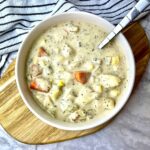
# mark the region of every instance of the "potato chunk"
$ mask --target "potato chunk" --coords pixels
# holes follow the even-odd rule
[[[118,89],[114,89],[109,92],[110,97],[115,98],[120,94],[120,91]]]
[[[73,50],[66,44],[65,44],[62,50],[62,55],[65,57],[69,57],[73,52]]]
[[[103,88],[102,85],[94,85],[94,87],[93,87],[96,92],[101,93],[103,92]]]
[[[102,85],[103,86],[106,88],[109,88],[118,86],[120,84],[121,80],[119,77],[112,75],[101,74],[100,77],[100,82]]]
[[[112,65],[118,65],[120,61],[119,56],[116,56],[112,57]]]
[[[79,95],[75,100],[75,101],[78,105],[82,107],[91,102],[92,101],[92,97],[93,99],[95,95],[93,95],[93,93],[91,89],[87,87],[85,87],[81,89],[79,93]]]
[[[60,107],[63,112],[69,110],[67,109],[71,110],[68,108],[71,108],[72,104],[73,106],[72,99],[64,98],[65,99],[61,99],[60,103]]]
[[[94,65],[93,64],[88,62],[88,63],[85,64],[85,69],[89,71],[92,71],[94,69]]]
[[[113,109],[115,106],[115,101],[109,98],[102,98],[102,104],[104,109],[109,110]]]
[[[71,91],[67,92],[69,93],[66,93],[64,98],[60,100],[60,107],[63,112],[65,111],[66,114],[71,114],[69,113],[74,111],[79,107],[73,102],[75,98],[74,96],[73,96]]]

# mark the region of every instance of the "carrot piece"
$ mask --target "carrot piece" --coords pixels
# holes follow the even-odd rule
[[[38,50],[38,55],[39,57],[46,56],[48,55],[46,51],[43,47],[40,47]]]
[[[30,86],[31,90],[32,89],[38,90],[36,89],[40,90],[39,87],[39,85],[35,82],[37,81],[31,81]]]
[[[30,89],[36,90],[42,92],[48,92],[48,90],[44,89],[41,88],[39,84],[35,81],[31,81],[30,84]]]
[[[80,71],[76,71],[75,73],[74,71],[74,76],[76,80],[77,81],[83,84],[85,84],[88,80],[90,74],[87,72]]]

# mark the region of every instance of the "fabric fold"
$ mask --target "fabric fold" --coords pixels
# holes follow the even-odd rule
[[[128,12],[128,11],[132,9],[136,3],[136,0],[81,0],[50,0],[52,1],[46,0],[41,1],[39,0],[33,0],[29,1],[27,0],[21,1],[11,0],[3,1],[4,0],[0,1],[0,75],[1,75],[3,71],[7,68],[8,64],[15,58],[20,45],[23,40],[29,31],[36,25],[44,19],[48,17],[49,16],[65,12],[82,11],[89,12],[102,17],[109,21],[115,25],[120,22],[120,21]],[[148,7],[141,15],[142,18],[145,15],[150,11],[150,7]]]

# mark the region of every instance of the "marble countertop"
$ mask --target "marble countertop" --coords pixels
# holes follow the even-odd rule
[[[136,89],[133,93],[130,99],[127,104],[119,114],[114,120],[114,121],[105,128],[98,132],[94,134],[76,139],[59,143],[43,145],[27,145],[19,142],[12,138],[0,127],[0,150],[135,150],[150,150],[150,61],[149,64],[145,73],[140,83]],[[150,41],[150,15],[142,19],[141,23],[145,30]]]

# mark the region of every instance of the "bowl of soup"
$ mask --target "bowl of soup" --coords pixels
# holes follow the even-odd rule
[[[95,127],[103,124],[111,119],[120,111],[127,101],[132,91],[135,77],[135,64],[132,50],[128,42],[122,33],[121,33],[106,46],[102,49],[98,49],[99,44],[114,27],[112,24],[102,18],[92,14],[83,12],[76,12],[72,13],[65,13],[49,17],[32,29],[22,43],[18,53],[16,64],[16,76],[17,86],[23,100],[32,113],[45,123],[58,128],[66,130],[83,130]]]

